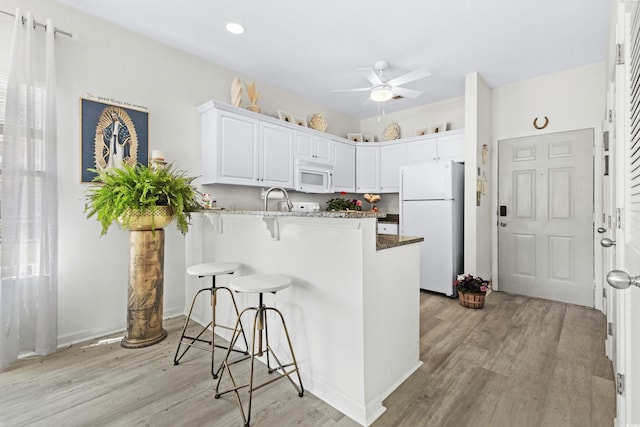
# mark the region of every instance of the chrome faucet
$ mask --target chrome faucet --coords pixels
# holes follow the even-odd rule
[[[278,187],[271,187],[265,192],[264,201],[264,211],[268,211],[267,207],[268,199],[270,192],[277,190],[282,191],[285,196],[288,207],[290,211],[293,207],[293,205],[290,200],[287,192],[284,188]]]

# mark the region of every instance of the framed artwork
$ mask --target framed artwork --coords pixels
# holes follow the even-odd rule
[[[282,110],[278,109],[278,116],[280,120],[290,123],[294,123],[294,119],[292,115],[289,113]]]
[[[375,142],[375,136],[373,135],[363,135],[363,142]]]
[[[349,141],[359,142],[363,142],[363,138],[362,134],[358,133],[348,133],[347,135],[347,139],[351,140]]]
[[[294,116],[293,118],[293,122],[299,126],[308,127],[306,119],[302,117]]]
[[[87,169],[103,170],[128,164],[132,166],[140,163],[144,165],[148,165],[148,111],[131,107],[127,104],[112,103],[93,99],[81,98],[81,178],[81,182],[91,182],[96,174]]]
[[[445,132],[447,129],[447,122],[441,122],[443,123],[434,124],[429,127],[429,132],[430,134],[437,133]]]
[[[423,129],[418,129],[416,132],[416,136],[423,136],[429,134],[430,132],[429,128],[421,128]]]

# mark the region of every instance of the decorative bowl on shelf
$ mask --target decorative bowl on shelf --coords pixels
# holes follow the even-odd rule
[[[319,113],[315,113],[310,117],[309,122],[309,127],[315,130],[321,131],[324,132],[327,128],[327,122],[323,115]]]
[[[396,140],[400,138],[400,129],[399,125],[397,121],[394,121],[388,125],[385,129],[383,133],[384,138],[388,141],[392,140]]]

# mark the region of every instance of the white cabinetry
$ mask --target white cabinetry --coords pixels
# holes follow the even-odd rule
[[[212,101],[198,108],[201,116],[202,160],[202,184],[218,183],[257,186],[279,186],[287,188],[293,188],[293,129],[262,121],[252,116],[216,108]]]
[[[258,176],[258,181],[260,186],[278,186],[286,188],[293,188],[293,130],[265,122],[260,122],[260,143],[259,162],[260,168]]]
[[[333,153],[334,165],[333,180],[334,192],[338,192],[342,191],[352,193],[356,191],[356,148],[354,144],[349,142],[333,141]]]
[[[357,172],[356,192],[361,193],[392,193],[399,192],[399,177],[400,167],[406,163],[406,155],[407,151],[406,144],[397,142],[386,145],[364,146],[357,146],[357,161],[356,174]]]
[[[407,142],[407,164],[415,164],[443,160],[452,160],[458,162],[464,162],[464,129],[460,129],[439,134],[435,134],[429,135]]]
[[[464,162],[465,158],[464,145],[464,129],[451,131],[440,134],[438,134],[437,141],[438,153],[437,151],[438,160],[452,160],[456,162]]]
[[[295,133],[295,159],[299,159],[326,164],[332,164],[333,141],[330,138],[297,131]]]
[[[380,185],[380,147],[376,146],[356,146],[356,193],[374,193],[379,191]]]
[[[378,225],[378,234],[398,235],[399,233],[399,225],[394,223],[385,223],[379,222]]]
[[[407,156],[407,148],[406,144],[400,143],[393,143],[395,144],[382,146],[380,148],[380,193],[392,193],[399,192],[400,186],[400,167],[406,164]]]

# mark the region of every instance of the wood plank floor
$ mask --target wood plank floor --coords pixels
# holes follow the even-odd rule
[[[615,415],[615,396],[612,368],[604,353],[605,317],[593,309],[495,292],[489,295],[483,311],[463,308],[453,299],[422,291],[421,296],[421,359],[425,364],[384,401],[387,411],[374,423],[374,427],[457,426],[491,427],[532,426],[612,426]],[[208,373],[209,359],[206,352],[192,349],[178,367],[172,361],[183,318],[165,320],[169,338],[151,347],[133,350],[121,348],[119,344],[94,345],[97,340],[75,345],[49,356],[22,360],[0,372],[0,426],[241,426],[241,417],[232,394],[214,400],[213,381]],[[300,399],[287,381],[283,380],[255,392],[252,426],[358,426],[354,422],[309,393]]]

